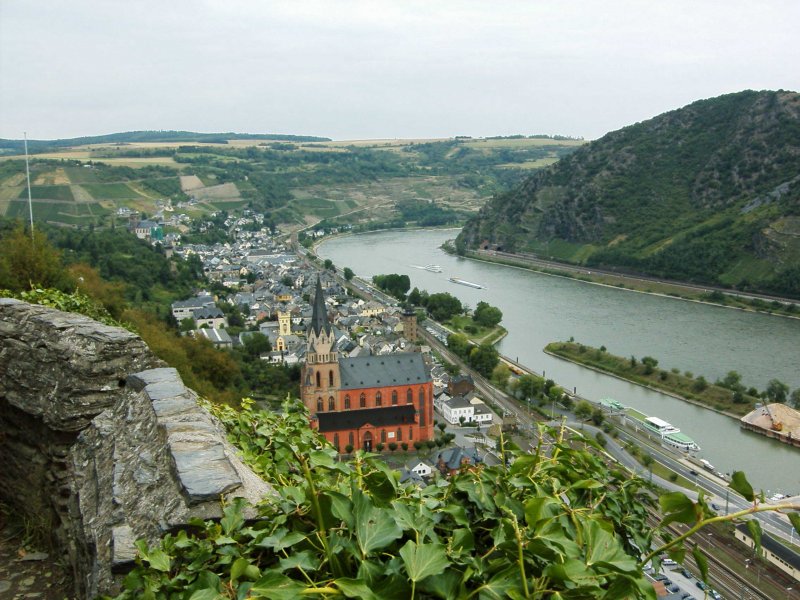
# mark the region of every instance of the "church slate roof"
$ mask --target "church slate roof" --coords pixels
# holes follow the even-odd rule
[[[368,424],[377,427],[388,427],[415,424],[415,409],[412,404],[400,405],[376,408],[316,413],[319,431],[323,433],[347,430],[358,429]]]
[[[382,356],[362,356],[343,358],[339,360],[341,390],[381,387],[390,387],[424,383],[432,380],[425,364],[421,353],[396,353]]]

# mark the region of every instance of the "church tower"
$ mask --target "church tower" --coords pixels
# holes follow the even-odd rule
[[[340,386],[340,376],[337,352],[334,347],[335,340],[332,327],[329,322],[320,280],[318,276],[313,306],[311,323],[308,329],[306,361],[301,374],[301,396],[312,417],[318,412],[336,411],[341,409],[337,404],[338,391]]]
[[[279,336],[286,336],[291,335],[291,312],[286,312],[278,311],[279,331]]]
[[[415,342],[418,340],[417,327],[417,320],[415,311],[408,306],[403,312],[401,317],[403,325],[403,335],[409,342]]]

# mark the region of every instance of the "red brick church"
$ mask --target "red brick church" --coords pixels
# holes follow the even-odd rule
[[[420,353],[398,353],[380,356],[346,357],[340,358],[334,347],[335,341],[332,328],[328,320],[321,284],[318,278],[308,335],[306,361],[301,374],[301,397],[311,416],[311,424],[342,453],[348,445],[374,452],[378,443],[407,443],[411,446],[416,441],[425,441],[433,438],[433,386],[430,373]]]

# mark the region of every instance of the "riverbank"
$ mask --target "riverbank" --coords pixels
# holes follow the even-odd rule
[[[743,393],[737,397],[731,389],[709,383],[702,377],[687,373],[681,374],[677,369],[669,370],[659,369],[657,360],[647,356],[641,359],[620,357],[606,352],[604,348],[595,348],[572,342],[552,342],[543,349],[546,353],[641,386],[663,393],[684,401],[716,412],[738,420],[754,408],[757,399],[753,396]],[[734,402],[734,397],[741,398],[739,402]]]
[[[536,272],[551,276],[570,278],[590,284],[616,288],[634,292],[648,294],[749,312],[753,312],[795,319],[800,319],[800,308],[795,300],[786,298],[772,298],[755,294],[739,293],[711,286],[702,286],[673,281],[665,281],[652,278],[615,273],[541,259],[491,251],[468,251],[463,256],[480,262],[493,263]],[[441,249],[452,254],[457,254],[452,243],[444,243]]]

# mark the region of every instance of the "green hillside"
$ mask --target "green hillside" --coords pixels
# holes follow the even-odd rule
[[[540,170],[509,192],[494,197],[465,227],[458,241],[462,247],[532,252],[568,262],[610,267],[674,279],[718,284],[800,297],[800,94],[782,91],[747,91],[702,101],[605,135],[546,169]]]
[[[167,224],[185,233],[186,221],[169,218],[180,214],[195,219],[223,209],[229,213],[248,208],[265,214],[268,223],[299,229],[323,220],[323,225],[377,229],[386,227],[460,225],[483,204],[485,198],[516,183],[539,168],[552,163],[584,143],[580,140],[544,136],[429,140],[378,140],[333,142],[294,138],[293,142],[241,136],[224,143],[144,141],[132,134],[113,134],[102,144],[60,148],[31,156],[33,220],[72,226],[110,226],[127,220],[123,207],[173,222]],[[29,212],[24,160],[17,155],[0,157],[0,216],[25,217]],[[182,132],[143,132],[169,137]]]

